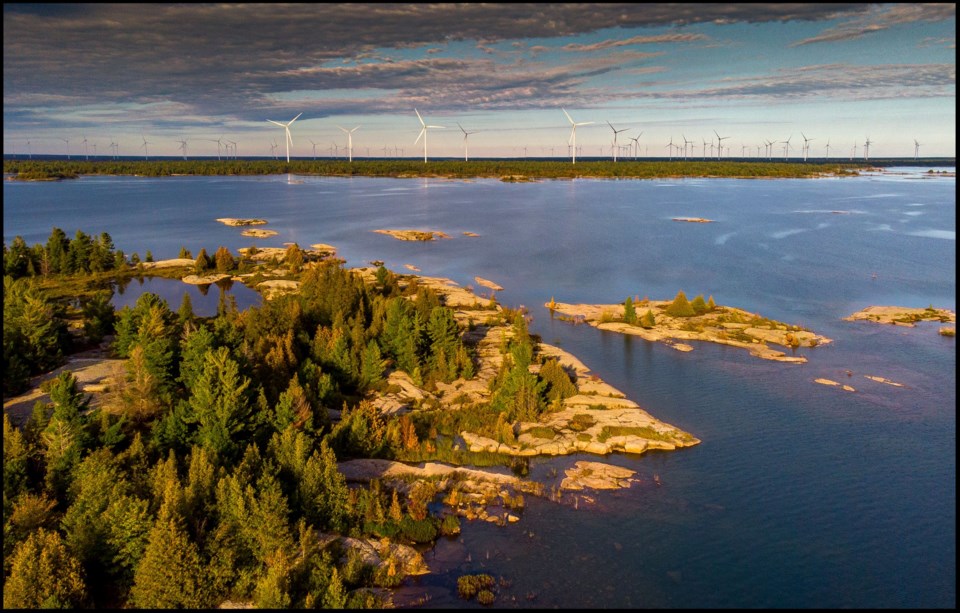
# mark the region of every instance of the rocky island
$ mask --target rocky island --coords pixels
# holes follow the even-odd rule
[[[673,300],[635,300],[629,296],[623,304],[573,304],[559,303],[552,299],[544,305],[551,310],[551,315],[577,323],[587,323],[600,329],[639,336],[647,340],[663,342],[681,351],[691,351],[694,347],[674,340],[692,340],[712,342],[746,349],[754,356],[769,360],[799,363],[806,362],[806,357],[786,353],[769,347],[768,343],[791,349],[802,347],[813,347],[832,342],[829,338],[814,333],[801,327],[771,320],[735,307],[715,305],[712,296],[706,302],[701,295],[689,301],[681,290]]]
[[[374,232],[394,237],[398,240],[409,241],[431,241],[438,238],[447,239],[452,237],[441,231],[421,230],[408,230],[386,229],[379,229]]]
[[[931,305],[925,308],[917,308],[893,306],[869,306],[843,319],[845,321],[869,321],[877,323],[888,324],[910,327],[914,327],[917,322],[924,321],[934,321],[942,323],[955,323],[955,313],[947,309],[938,309]]]

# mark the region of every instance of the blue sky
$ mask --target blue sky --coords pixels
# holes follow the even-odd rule
[[[782,158],[789,137],[791,158],[802,157],[803,136],[809,139],[809,155],[847,158],[870,138],[870,157],[913,156],[917,140],[921,156],[955,156],[955,8],[954,4],[330,4],[256,5],[4,4],[4,153],[125,155],[155,155],[182,155],[180,141],[186,139],[188,156],[218,156],[233,141],[240,156],[253,156],[284,155],[284,131],[265,120],[285,122],[302,113],[291,127],[293,157],[344,155],[348,137],[337,127],[353,128],[353,155],[423,157],[417,108],[427,123],[445,126],[428,132],[429,157],[464,157],[464,128],[470,157],[568,157],[570,126],[562,107],[578,122],[595,122],[577,129],[576,142],[583,156],[610,155],[615,127],[619,144],[640,145],[624,156],[683,156],[667,143],[692,143],[686,155],[700,159],[722,135],[725,154]]]

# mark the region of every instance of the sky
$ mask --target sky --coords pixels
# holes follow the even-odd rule
[[[721,136],[724,156],[802,158],[805,138],[809,157],[863,158],[865,141],[870,140],[869,157],[955,156],[956,107],[955,4],[464,4],[3,4],[3,150],[5,155],[136,156],[183,156],[182,140],[190,157],[286,155],[285,131],[267,120],[291,124],[291,157],[347,156],[348,130],[352,131],[353,157],[423,157],[426,139],[428,158],[537,157],[569,158],[573,118],[578,156],[709,157]],[[425,140],[415,108],[429,126]]]

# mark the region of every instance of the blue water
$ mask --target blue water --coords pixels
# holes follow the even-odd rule
[[[903,328],[840,319],[871,304],[956,309],[956,211],[955,178],[922,178],[921,169],[898,169],[905,174],[810,180],[572,180],[511,184],[488,180],[267,177],[90,177],[54,183],[4,183],[4,241],[21,234],[29,244],[45,241],[54,225],[69,233],[109,231],[119,249],[161,259],[204,248],[329,243],[354,267],[377,259],[401,273],[405,263],[469,286],[477,275],[504,286],[497,299],[507,306],[527,305],[534,318],[530,330],[576,354],[591,369],[654,415],[701,438],[701,445],[673,452],[609,456],[604,460],[636,470],[642,482],[627,491],[600,493],[576,506],[529,498],[520,523],[502,527],[466,522],[460,538],[442,541],[428,559],[435,573],[411,581],[407,592],[431,596],[426,606],[480,606],[456,599],[456,576],[466,572],[490,572],[507,580],[494,607],[953,607],[956,603],[956,340],[938,335],[939,323]],[[669,300],[680,290],[817,331],[835,340],[829,345],[798,350],[809,362],[797,365],[758,360],[735,348],[698,343],[692,353],[550,319],[544,302],[619,302],[629,295]],[[215,221],[219,217],[262,217],[279,235],[255,240]],[[426,243],[401,242],[372,231],[383,227],[443,230],[453,238]],[[534,461],[530,475],[554,483],[582,455]],[[856,387],[854,394],[812,382],[822,376]],[[863,375],[882,376],[905,385],[901,388],[872,382]],[[673,217],[706,217],[714,224],[672,222]],[[166,297],[174,309],[180,300],[175,291]]]

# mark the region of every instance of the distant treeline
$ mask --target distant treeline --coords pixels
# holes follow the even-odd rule
[[[242,160],[162,160],[148,161],[112,160],[83,161],[63,160],[4,160],[4,173],[22,180],[51,180],[88,175],[135,175],[151,177],[181,175],[255,175],[290,174],[328,176],[424,177],[463,178],[497,178],[508,180],[583,178],[672,178],[676,177],[797,178],[820,176],[826,174],[852,174],[876,165],[871,162],[799,162],[676,160],[642,161],[579,161],[575,165],[568,161],[496,160],[462,161],[442,160],[425,163],[417,160],[295,160],[289,162],[274,160]]]

